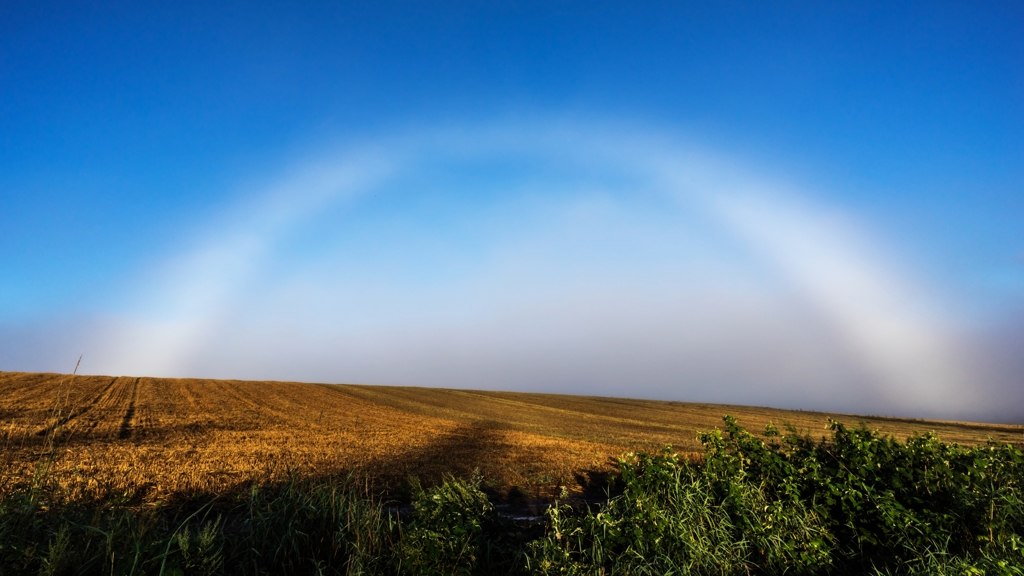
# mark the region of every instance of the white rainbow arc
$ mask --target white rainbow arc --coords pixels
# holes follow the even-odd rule
[[[959,402],[964,377],[942,322],[927,306],[934,296],[884,260],[846,217],[814,205],[797,193],[741,175],[736,165],[660,138],[622,131],[561,125],[550,128],[528,126],[423,132],[325,155],[290,174],[219,221],[196,248],[158,266],[153,285],[111,333],[93,365],[101,371],[175,376],[189,371],[194,357],[215,347],[223,310],[249,288],[270,249],[311,218],[343,201],[358,202],[361,195],[401,176],[407,176],[436,160],[465,162],[511,154],[573,164],[579,172],[610,170],[627,175],[708,218],[786,282],[813,307],[871,381],[865,388],[897,405],[940,412]]]

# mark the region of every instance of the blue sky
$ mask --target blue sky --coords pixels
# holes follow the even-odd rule
[[[221,3],[96,3],[5,2],[0,17],[0,370],[68,370],[81,353],[83,372],[408,384],[600,394],[951,418],[1024,420],[1024,256],[1024,9],[1017,3],[647,3]]]

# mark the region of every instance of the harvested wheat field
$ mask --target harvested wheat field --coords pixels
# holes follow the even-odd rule
[[[933,431],[946,441],[972,445],[990,439],[1018,444],[1024,442],[1024,427],[1018,426],[887,419],[748,407],[577,396],[400,387],[133,377],[71,376],[55,374],[0,372],[0,428],[5,448],[0,470],[0,488],[27,483],[53,453],[47,476],[60,480],[69,498],[99,497],[117,493],[140,502],[186,495],[222,493],[285,478],[290,474],[328,476],[352,472],[378,490],[399,490],[410,473],[432,483],[447,473],[464,476],[479,468],[495,495],[515,493],[547,497],[563,487],[578,492],[594,478],[609,472],[619,454],[634,450],[656,450],[670,443],[679,452],[700,453],[696,433],[719,427],[723,414],[735,415],[746,428],[756,431],[769,422],[790,423],[811,435],[824,435],[828,417],[853,425],[861,423],[898,437]]]

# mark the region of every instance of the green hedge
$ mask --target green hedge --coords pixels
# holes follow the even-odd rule
[[[784,435],[770,425],[759,439],[725,417],[725,430],[700,435],[705,448],[703,464],[688,464],[667,450],[660,455],[630,454],[620,462],[623,491],[599,510],[580,513],[565,505],[549,511],[550,527],[546,536],[531,546],[530,568],[540,574],[863,574],[884,573],[959,574],[1024,574],[1024,505],[1021,497],[1024,463],[1020,450],[1002,443],[969,448],[943,443],[932,435],[914,436],[903,443],[862,428],[851,429],[832,421],[830,439],[817,442],[791,431]]]

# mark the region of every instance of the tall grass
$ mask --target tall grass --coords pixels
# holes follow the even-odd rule
[[[763,436],[754,436],[728,417],[722,430],[703,434],[704,459],[692,463],[666,449],[659,454],[629,453],[619,461],[619,475],[601,506],[560,502],[549,508],[541,532],[522,531],[500,516],[482,491],[479,475],[426,488],[411,480],[412,508],[403,518],[348,476],[316,480],[294,476],[288,482],[245,489],[227,494],[140,505],[127,493],[110,493],[90,501],[69,499],[58,481],[44,476],[32,486],[5,490],[0,498],[0,574],[397,574],[448,575],[497,574],[667,574],[734,575],[760,574],[979,575],[1024,575],[1024,502],[1021,497],[1024,461],[1019,449],[1002,443],[965,448],[926,435],[898,441],[861,428],[851,429],[833,422],[830,439],[819,441],[768,426]]]
[[[396,519],[383,511],[380,502],[361,493],[349,479],[305,482],[297,478],[283,485],[253,488],[230,498],[185,501],[171,505],[163,503],[141,507],[129,505],[113,496],[102,502],[61,502],[58,486],[45,486],[41,491],[9,494],[0,502],[0,574],[269,574],[374,574],[387,572],[396,549],[399,533]]]
[[[46,478],[54,461],[57,457],[60,445],[57,440],[61,425],[67,416],[66,412],[69,408],[70,389],[74,382],[82,357],[80,356],[70,377],[66,378],[62,376],[58,384],[53,404],[48,421],[45,436],[43,453],[36,467],[32,482],[33,487],[37,487],[39,483]]]

